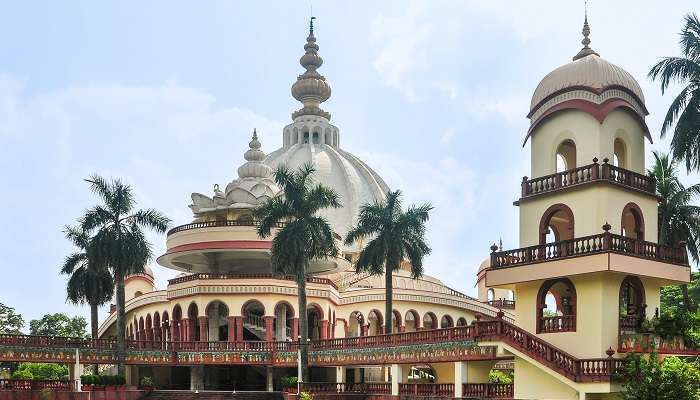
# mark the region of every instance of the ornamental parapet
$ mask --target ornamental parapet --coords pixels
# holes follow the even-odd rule
[[[557,173],[530,179],[524,176],[521,185],[521,201],[538,196],[556,192],[570,188],[579,187],[583,185],[599,183],[607,183],[649,195],[656,196],[656,183],[653,177],[641,174],[610,164],[607,158],[603,160],[603,164],[598,164],[598,159],[594,158],[592,164],[587,165]]]

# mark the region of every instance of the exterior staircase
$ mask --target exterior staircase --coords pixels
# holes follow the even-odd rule
[[[243,326],[246,329],[260,340],[266,340],[266,329],[265,322],[262,316],[259,316],[251,313],[247,313],[244,319]]]
[[[190,391],[183,391],[177,390],[173,391],[163,390],[156,390],[149,395],[145,396],[143,400],[282,400],[284,396],[279,392],[253,391],[247,392],[217,391],[201,391],[197,393]]]

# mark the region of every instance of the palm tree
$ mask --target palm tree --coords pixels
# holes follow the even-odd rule
[[[67,299],[74,304],[89,304],[91,312],[91,335],[94,340],[98,337],[98,307],[108,303],[114,294],[114,282],[108,268],[99,265],[88,257],[90,241],[90,237],[82,230],[76,227],[66,226],[65,230],[66,236],[79,250],[66,257],[61,270],[62,274],[70,275],[67,284]]]
[[[656,181],[657,194],[662,198],[658,210],[658,243],[665,245],[677,245],[681,242],[686,242],[688,251],[691,257],[696,264],[700,261],[699,251],[700,245],[700,207],[691,203],[700,193],[700,183],[687,188],[680,182],[677,176],[677,163],[667,155],[654,151],[655,165],[648,171],[648,175],[654,177]],[[696,305],[691,304],[687,285],[681,285],[684,299],[684,305],[687,311],[692,311]]]
[[[668,130],[675,124],[671,146],[672,155],[675,160],[685,160],[688,171],[700,169],[700,21],[695,14],[688,14],[685,18],[685,27],[680,34],[681,57],[665,57],[650,70],[648,76],[653,79],[660,79],[662,94],[672,82],[686,84],[681,91],[673,101],[668,110],[662,126],[661,134],[663,138]]]
[[[168,218],[155,209],[134,210],[136,204],[131,187],[116,179],[109,182],[100,176],[94,175],[85,180],[102,201],[102,203],[87,210],[82,220],[82,228],[88,235],[94,233],[88,248],[88,258],[94,260],[100,266],[107,267],[111,270],[116,286],[117,320],[117,351],[118,373],[124,376],[125,338],[125,303],[124,278],[129,275],[143,272],[143,267],[152,256],[151,247],[144,234],[144,228],[149,228],[159,233],[165,232],[170,222]]]
[[[262,239],[272,235],[272,229],[285,223],[273,239],[271,250],[271,263],[273,272],[277,274],[287,274],[295,276],[298,287],[298,302],[299,314],[302,381],[308,383],[308,332],[306,288],[306,277],[309,264],[311,260],[328,258],[337,256],[339,251],[335,241],[333,229],[325,218],[317,215],[318,211],[328,208],[341,208],[338,193],[321,184],[313,184],[312,176],[315,170],[311,164],[306,164],[297,170],[292,172],[284,165],[278,167],[274,173],[275,182],[282,188],[282,195],[265,202],[253,211],[254,217],[259,221],[258,234]]]
[[[429,204],[425,204],[418,207],[411,205],[405,213],[402,209],[401,200],[401,191],[388,192],[385,201],[364,204],[360,209],[357,226],[350,230],[344,242],[348,245],[365,238],[373,238],[361,252],[355,264],[356,271],[361,272],[366,271],[376,275],[385,274],[386,299],[385,312],[385,328],[384,332],[388,334],[392,332],[393,303],[393,284],[392,279],[393,273],[399,270],[403,261],[409,259],[411,266],[411,274],[415,279],[423,275],[423,259],[431,250],[425,239],[425,224],[429,218],[429,212],[434,208]]]

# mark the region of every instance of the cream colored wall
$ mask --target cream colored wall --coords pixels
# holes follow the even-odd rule
[[[488,299],[488,289],[493,289],[494,293],[494,300],[503,299],[508,300],[510,296],[510,290],[502,288],[494,287],[491,288],[486,286],[486,281],[485,276],[477,282],[478,291],[478,297],[479,301],[486,302]],[[513,297],[515,300],[515,293],[513,293]]]
[[[619,302],[619,293],[622,282],[626,275],[609,272],[603,272],[582,275],[568,276],[576,288],[576,332],[544,333],[537,336],[579,358],[594,358],[605,357],[605,351],[609,348],[617,349],[618,344]],[[516,325],[536,335],[537,296],[539,289],[544,281],[534,281],[517,284],[518,300],[516,304]],[[641,277],[644,286],[647,306],[647,314],[650,318],[660,303],[660,280]]]
[[[515,360],[514,374],[515,378],[514,383],[514,397],[518,399],[526,399],[541,400],[545,399],[552,400],[578,400],[579,398],[577,390],[567,385],[545,372],[540,365],[534,365],[523,359],[516,357]]]
[[[634,117],[626,111],[619,109],[610,113],[601,125],[591,114],[577,110],[566,110],[558,112],[540,125],[533,133],[531,137],[531,178],[545,176],[556,172],[556,152],[559,145],[566,140],[572,140],[576,145],[576,160],[577,166],[591,164],[594,157],[601,161],[605,158],[609,158],[612,164],[614,149],[614,142],[617,137],[621,139],[626,143],[628,164],[623,167],[635,172],[644,174],[644,132]]]
[[[136,277],[130,277],[126,283],[125,288],[125,300],[127,301],[136,297],[134,293],[139,292],[145,294],[153,291],[154,289],[153,283],[146,278],[142,277],[134,276]]]
[[[627,190],[612,185],[600,184],[584,185],[584,186],[521,202],[520,207],[520,247],[539,244],[539,228],[541,219],[544,213],[550,206],[560,203],[567,205],[572,211],[574,215],[574,237],[580,237],[603,233],[602,226],[607,222],[612,226],[610,233],[621,234],[621,224],[622,212],[627,203],[634,202],[639,206],[643,214],[644,221],[645,241],[657,242],[657,200],[650,196]]]

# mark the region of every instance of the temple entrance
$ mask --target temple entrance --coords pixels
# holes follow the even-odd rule
[[[265,367],[253,366],[208,366],[204,366],[204,390],[239,391],[262,391],[266,390],[266,379],[267,373]]]

